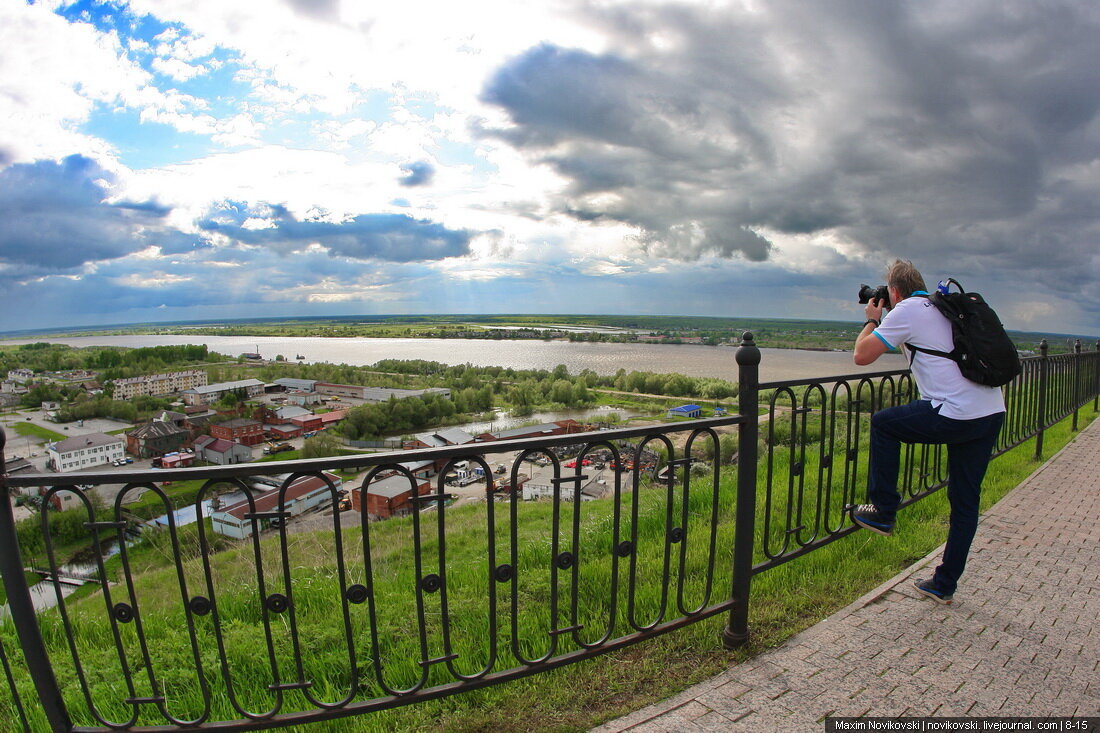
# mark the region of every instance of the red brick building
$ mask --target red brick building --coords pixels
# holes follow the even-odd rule
[[[265,426],[268,434],[273,440],[284,441],[301,436],[302,431],[300,426],[292,424],[281,424],[277,425],[271,425]]]
[[[258,421],[246,418],[239,418],[210,426],[210,435],[216,438],[237,442],[243,445],[253,446],[262,443],[264,439],[263,425]]]
[[[320,415],[305,415],[296,417],[290,419],[291,423],[298,426],[304,432],[313,432],[322,429],[324,423]]]
[[[363,494],[366,493],[366,510],[369,519],[384,519],[410,513],[416,508],[410,498],[414,495],[425,495],[431,493],[431,481],[416,479],[415,485],[402,473],[373,481],[364,489],[360,487],[354,488],[351,493],[353,511],[360,512],[363,504]]]

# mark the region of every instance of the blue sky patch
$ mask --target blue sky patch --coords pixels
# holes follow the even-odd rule
[[[109,109],[99,103],[81,131],[102,138],[114,144],[121,162],[128,167],[137,170],[163,167],[203,157],[220,148],[212,143],[209,136],[179,131],[170,125],[151,121],[141,121],[139,112],[127,109]]]

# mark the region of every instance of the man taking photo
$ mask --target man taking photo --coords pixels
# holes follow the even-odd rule
[[[901,443],[947,445],[950,524],[942,561],[931,578],[916,583],[917,590],[940,603],[951,603],[978,524],[981,485],[1004,419],[1005,408],[1001,388],[984,386],[963,377],[955,361],[911,350],[911,370],[921,397],[906,405],[884,409],[871,416],[868,504],[853,507],[851,513],[854,523],[883,535],[893,535],[897,510],[901,500],[898,488]],[[854,359],[857,365],[870,365],[889,350],[899,349],[904,345],[944,352],[953,351],[952,323],[930,302],[922,274],[908,261],[896,260],[888,269],[886,277],[889,302],[871,298],[865,308],[866,320],[856,341]]]

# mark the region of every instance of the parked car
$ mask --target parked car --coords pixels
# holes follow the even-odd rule
[[[268,447],[264,448],[263,452],[265,455],[269,455],[294,450],[294,447],[288,443],[283,443],[272,447]]]

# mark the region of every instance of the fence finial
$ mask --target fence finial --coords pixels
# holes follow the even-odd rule
[[[744,366],[759,365],[761,358],[760,352],[754,341],[754,336],[751,331],[745,331],[742,336],[741,344],[736,354],[736,361],[739,366]]]

